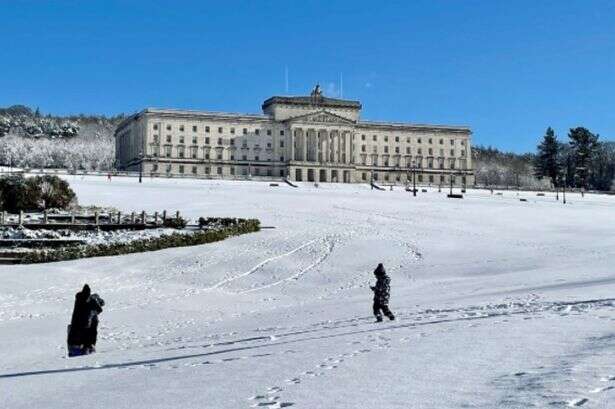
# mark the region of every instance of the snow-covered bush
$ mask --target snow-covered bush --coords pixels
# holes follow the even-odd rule
[[[66,209],[71,205],[76,203],[76,196],[66,181],[63,180],[56,176],[49,175],[26,178],[21,175],[0,176],[0,210],[16,213],[22,211],[33,211],[42,210],[48,207],[55,208]]]

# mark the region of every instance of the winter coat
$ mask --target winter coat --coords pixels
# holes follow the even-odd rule
[[[375,286],[371,287],[374,292],[374,302],[383,305],[388,305],[389,300],[390,296],[390,279],[385,273],[377,276],[377,281]]]

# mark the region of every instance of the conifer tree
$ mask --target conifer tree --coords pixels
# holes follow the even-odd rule
[[[574,173],[576,185],[577,187],[586,188],[589,176],[591,163],[592,161],[598,145],[598,135],[595,135],[585,128],[580,127],[570,129],[569,136],[574,162]]]
[[[534,165],[536,177],[541,178],[547,177],[552,181],[553,186],[557,186],[558,176],[560,172],[560,167],[558,159],[559,144],[552,128],[548,127],[542,141],[538,146],[538,152],[536,156]]]

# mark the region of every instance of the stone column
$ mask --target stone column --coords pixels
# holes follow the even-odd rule
[[[304,162],[307,161],[307,137],[309,133],[309,130],[304,130],[306,131],[302,132],[302,141],[303,145],[302,150],[302,159]]]
[[[294,154],[295,156],[295,150],[294,146],[295,142],[295,134],[294,136],[295,129],[291,128],[289,128],[289,135],[290,137],[288,142],[286,142],[290,144],[290,156],[289,160],[290,160],[294,161],[295,159]]]

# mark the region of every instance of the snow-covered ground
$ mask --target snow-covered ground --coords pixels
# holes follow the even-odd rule
[[[143,185],[130,178],[67,177],[83,205],[111,205],[123,211],[181,210],[187,217],[210,216],[257,217],[270,229],[209,245],[122,256],[27,266],[0,266],[0,408],[239,408],[260,407],[334,408],[510,408],[578,406],[596,408],[615,408],[615,197],[569,195],[566,207],[549,195],[519,194],[529,200],[522,203],[513,191],[497,197],[484,191],[469,191],[463,200],[447,199],[435,190],[412,198],[406,191],[371,191],[367,185],[270,186],[266,183],[145,179]],[[65,359],[65,338],[75,293],[86,282],[105,299],[97,355]],[[392,279],[391,307],[399,320],[376,324],[371,314],[372,270],[383,261]]]

